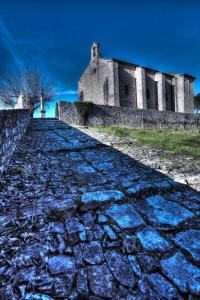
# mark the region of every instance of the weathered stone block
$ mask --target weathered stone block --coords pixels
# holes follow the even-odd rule
[[[87,274],[85,270],[86,269],[80,269],[77,277],[77,289],[79,293],[80,294],[84,296],[88,295],[89,291],[87,280]]]
[[[140,201],[137,205],[138,208],[146,215],[148,219],[152,224],[159,225],[168,225],[176,227],[177,226],[188,219],[193,217],[193,213],[181,206],[174,202],[168,201],[162,197],[157,195],[149,197],[144,200]]]
[[[100,243],[95,241],[93,241],[89,243],[84,245],[83,250],[83,258],[87,263],[92,264],[98,264],[102,262],[104,260],[102,248]]]
[[[136,276],[140,277],[142,273],[140,266],[135,256],[131,255],[128,255],[128,259],[130,263],[131,267],[133,271]]]
[[[101,191],[91,192],[85,193],[81,198],[81,210],[84,211],[95,209],[103,204],[105,204],[109,203],[113,201],[119,201],[123,199],[124,197],[124,196],[123,192],[116,190],[104,190],[106,191]]]
[[[140,231],[136,233],[137,237],[138,237],[143,248],[148,251],[157,251],[164,252],[172,248],[172,245],[162,237],[160,235],[156,230],[151,227],[147,227]]]
[[[200,286],[199,282],[200,274],[200,269],[195,266],[194,265],[187,261],[183,254],[179,252],[177,252],[171,257],[167,259],[161,260],[161,264],[163,272],[164,272],[169,279],[173,281],[175,285],[179,288],[181,292],[186,293],[190,292],[195,295],[200,295]]]
[[[97,296],[99,296],[103,298],[111,298],[115,296],[117,291],[116,285],[113,277],[106,264],[102,264],[104,265],[97,266],[93,266],[87,267],[87,271],[89,282],[90,287],[93,293]]]
[[[106,210],[106,214],[123,229],[133,229],[143,224],[144,224],[144,222],[140,215],[136,212],[131,204],[122,204],[120,205],[116,204],[111,206]]]
[[[148,279],[156,293],[158,294],[161,299],[177,299],[178,297],[178,292],[176,288],[160,274],[158,273],[154,273],[150,275],[148,275]]]
[[[129,287],[133,287],[135,283],[135,278],[129,262],[126,256],[124,256],[115,251],[107,251],[105,254],[106,259],[109,266],[115,278],[123,285]]]
[[[50,272],[52,275],[63,274],[70,272],[70,273],[74,273],[75,271],[75,262],[73,258],[68,256],[67,256],[57,255],[59,256],[55,256],[51,257],[48,261],[48,264]]]
[[[189,229],[189,230],[184,231],[177,234],[176,235],[174,239],[173,239],[176,244],[177,245],[183,249],[189,252],[192,257],[194,260],[195,261],[200,263],[200,231],[198,230]]]

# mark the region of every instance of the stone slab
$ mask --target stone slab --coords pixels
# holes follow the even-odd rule
[[[148,275],[148,279],[153,288],[160,298],[161,299],[177,299],[178,297],[178,292],[176,288],[160,274],[158,273],[155,273]]]
[[[89,282],[90,287],[93,293],[97,296],[99,296],[103,298],[111,298],[115,296],[116,292],[116,285],[114,281],[114,279],[106,264],[102,264],[104,265],[97,266],[93,266],[87,267],[87,271]]]
[[[182,253],[178,252],[169,258],[161,260],[161,262],[162,270],[169,279],[179,288],[181,292],[185,293],[189,293],[189,292],[195,295],[199,295],[200,297],[200,269],[189,262]]]
[[[137,232],[137,234],[136,234],[143,248],[148,251],[157,251],[164,252],[172,248],[172,245],[162,237],[161,236],[154,228],[148,226],[141,231]]]
[[[89,243],[84,245],[83,250],[83,259],[84,259],[86,263],[94,265],[97,264],[99,264],[104,260],[103,253],[100,243],[95,241],[93,241]]]
[[[173,239],[176,244],[177,245],[183,249],[189,252],[192,257],[196,262],[200,263],[200,232],[199,230],[195,230],[192,229],[176,234],[175,238]]]
[[[133,271],[136,276],[140,277],[142,273],[140,266],[135,256],[133,255],[128,255],[128,259],[130,263],[131,267]]]
[[[118,281],[120,283],[123,285],[131,288],[134,287],[135,282],[135,278],[132,269],[128,260],[127,257],[120,254],[116,251],[108,251],[105,253],[105,257],[107,261],[108,265],[112,272],[114,276]]]
[[[157,195],[146,198],[146,199],[141,201],[137,204],[137,208],[143,212],[147,217],[150,222],[155,225],[167,225],[175,227],[179,226],[181,223],[193,217],[194,215],[192,212],[186,209],[178,204],[174,202],[169,201],[162,197],[158,195]]]
[[[54,275],[61,274],[65,274],[69,272],[75,273],[75,262],[73,258],[68,256],[59,255],[51,257],[48,261],[48,266],[51,274]]]
[[[143,224],[144,224],[144,222],[140,215],[135,211],[133,206],[130,204],[116,204],[111,206],[106,210],[106,214],[123,229],[133,229]]]
[[[103,204],[105,204],[109,203],[113,201],[118,201],[123,200],[124,196],[123,192],[116,190],[106,190],[102,191],[88,192],[82,195],[81,200],[81,209],[82,211],[86,211],[90,210],[95,209]]]

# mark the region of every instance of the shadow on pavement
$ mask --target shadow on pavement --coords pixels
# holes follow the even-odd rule
[[[60,121],[51,119],[33,119],[24,138],[18,146],[0,183],[1,209],[0,221],[1,245],[2,251],[0,273],[2,299],[91,299],[178,299],[190,295],[199,295],[200,291],[199,279],[200,275],[200,242],[199,220],[200,194],[184,185],[177,183],[165,175],[94,139],[79,130]]]

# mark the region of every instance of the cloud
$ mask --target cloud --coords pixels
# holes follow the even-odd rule
[[[64,91],[60,91],[56,92],[57,97],[58,96],[63,95],[77,95],[78,91],[76,90],[66,90]]]
[[[0,15],[0,39],[3,46],[7,51],[9,53],[11,60],[11,62],[10,63],[15,65],[15,66],[20,72],[23,68],[24,70],[24,63],[21,57],[18,52],[17,48],[17,44],[14,38],[11,33],[6,26],[4,21],[2,17]]]

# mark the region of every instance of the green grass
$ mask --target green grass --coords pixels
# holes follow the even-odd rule
[[[137,144],[145,144],[150,145],[154,147],[172,151],[173,152],[179,154],[185,154],[190,155],[196,158],[200,158],[200,132],[184,131],[180,131],[172,129],[130,129],[121,127],[109,126],[106,127],[95,127],[95,131],[96,130],[100,132],[109,133],[119,137],[126,137],[132,139],[137,140]]]

